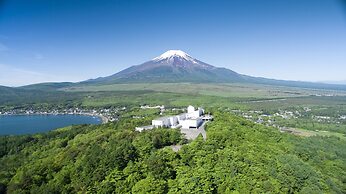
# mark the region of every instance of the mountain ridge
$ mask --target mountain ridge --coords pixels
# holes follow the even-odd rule
[[[346,85],[334,84],[319,83],[299,81],[283,80],[274,79],[244,75],[223,67],[217,67],[201,61],[192,57],[188,54],[180,50],[170,50],[151,60],[141,64],[132,66],[112,75],[84,81],[80,83],[87,84],[105,84],[128,83],[151,83],[155,82],[170,83],[184,82],[199,83],[245,83],[260,84],[280,86],[301,87],[321,89],[327,89],[346,90]]]
[[[242,79],[242,75],[223,67],[216,67],[196,59],[181,50],[170,50],[151,60],[141,64],[132,66],[110,76],[102,77],[85,81],[84,83],[93,83],[97,82],[114,83],[126,83],[149,82],[200,82],[204,83],[206,82],[221,83],[234,82]]]

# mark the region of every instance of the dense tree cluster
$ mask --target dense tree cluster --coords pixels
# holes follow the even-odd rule
[[[148,122],[144,119],[136,119],[124,118],[116,123],[111,123],[98,126],[86,125],[74,126],[57,130],[43,134],[23,136],[8,136],[0,137],[0,193],[143,193],[294,193],[345,193],[346,161],[346,140],[334,137],[313,137],[307,138],[281,133],[276,129],[256,124],[225,112],[214,112],[215,121],[207,124],[207,141],[200,136],[195,140],[185,145],[176,153],[168,146],[185,143],[179,130],[167,129],[156,129],[140,133],[133,130],[134,126]]]

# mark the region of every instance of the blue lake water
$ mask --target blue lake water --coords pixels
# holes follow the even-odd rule
[[[97,117],[82,115],[13,115],[7,116],[0,116],[0,135],[11,135],[28,134],[32,134],[51,130],[68,126],[78,124],[98,124],[102,123],[101,118]]]

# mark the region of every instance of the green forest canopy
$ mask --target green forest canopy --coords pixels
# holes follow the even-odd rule
[[[200,137],[184,146],[177,152],[173,152],[169,146],[185,142],[178,130],[168,129],[157,129],[140,133],[132,129],[146,121],[142,119],[135,119],[123,118],[119,122],[100,125],[83,125],[68,127],[43,134],[19,136],[0,136],[0,191],[11,193],[186,193],[297,193],[346,193],[346,141],[336,137],[311,137],[307,138],[281,133],[276,129],[253,123],[244,119],[225,112],[214,112],[215,121],[207,125],[207,141]]]

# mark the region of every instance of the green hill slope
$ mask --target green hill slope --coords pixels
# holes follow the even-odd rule
[[[215,121],[207,125],[207,141],[198,138],[189,144],[183,146],[179,152],[173,152],[169,146],[182,141],[179,132],[174,130],[158,129],[141,133],[132,131],[134,126],[148,123],[149,119],[130,119],[124,118],[117,123],[111,123],[99,126],[75,126],[39,135],[8,137],[0,137],[0,186],[1,192],[16,193],[133,193],[346,193],[346,188],[344,183],[346,159],[345,151],[346,141],[333,137],[318,137],[304,138],[280,133],[276,129],[254,124],[241,118],[233,116],[228,113],[215,113]]]

